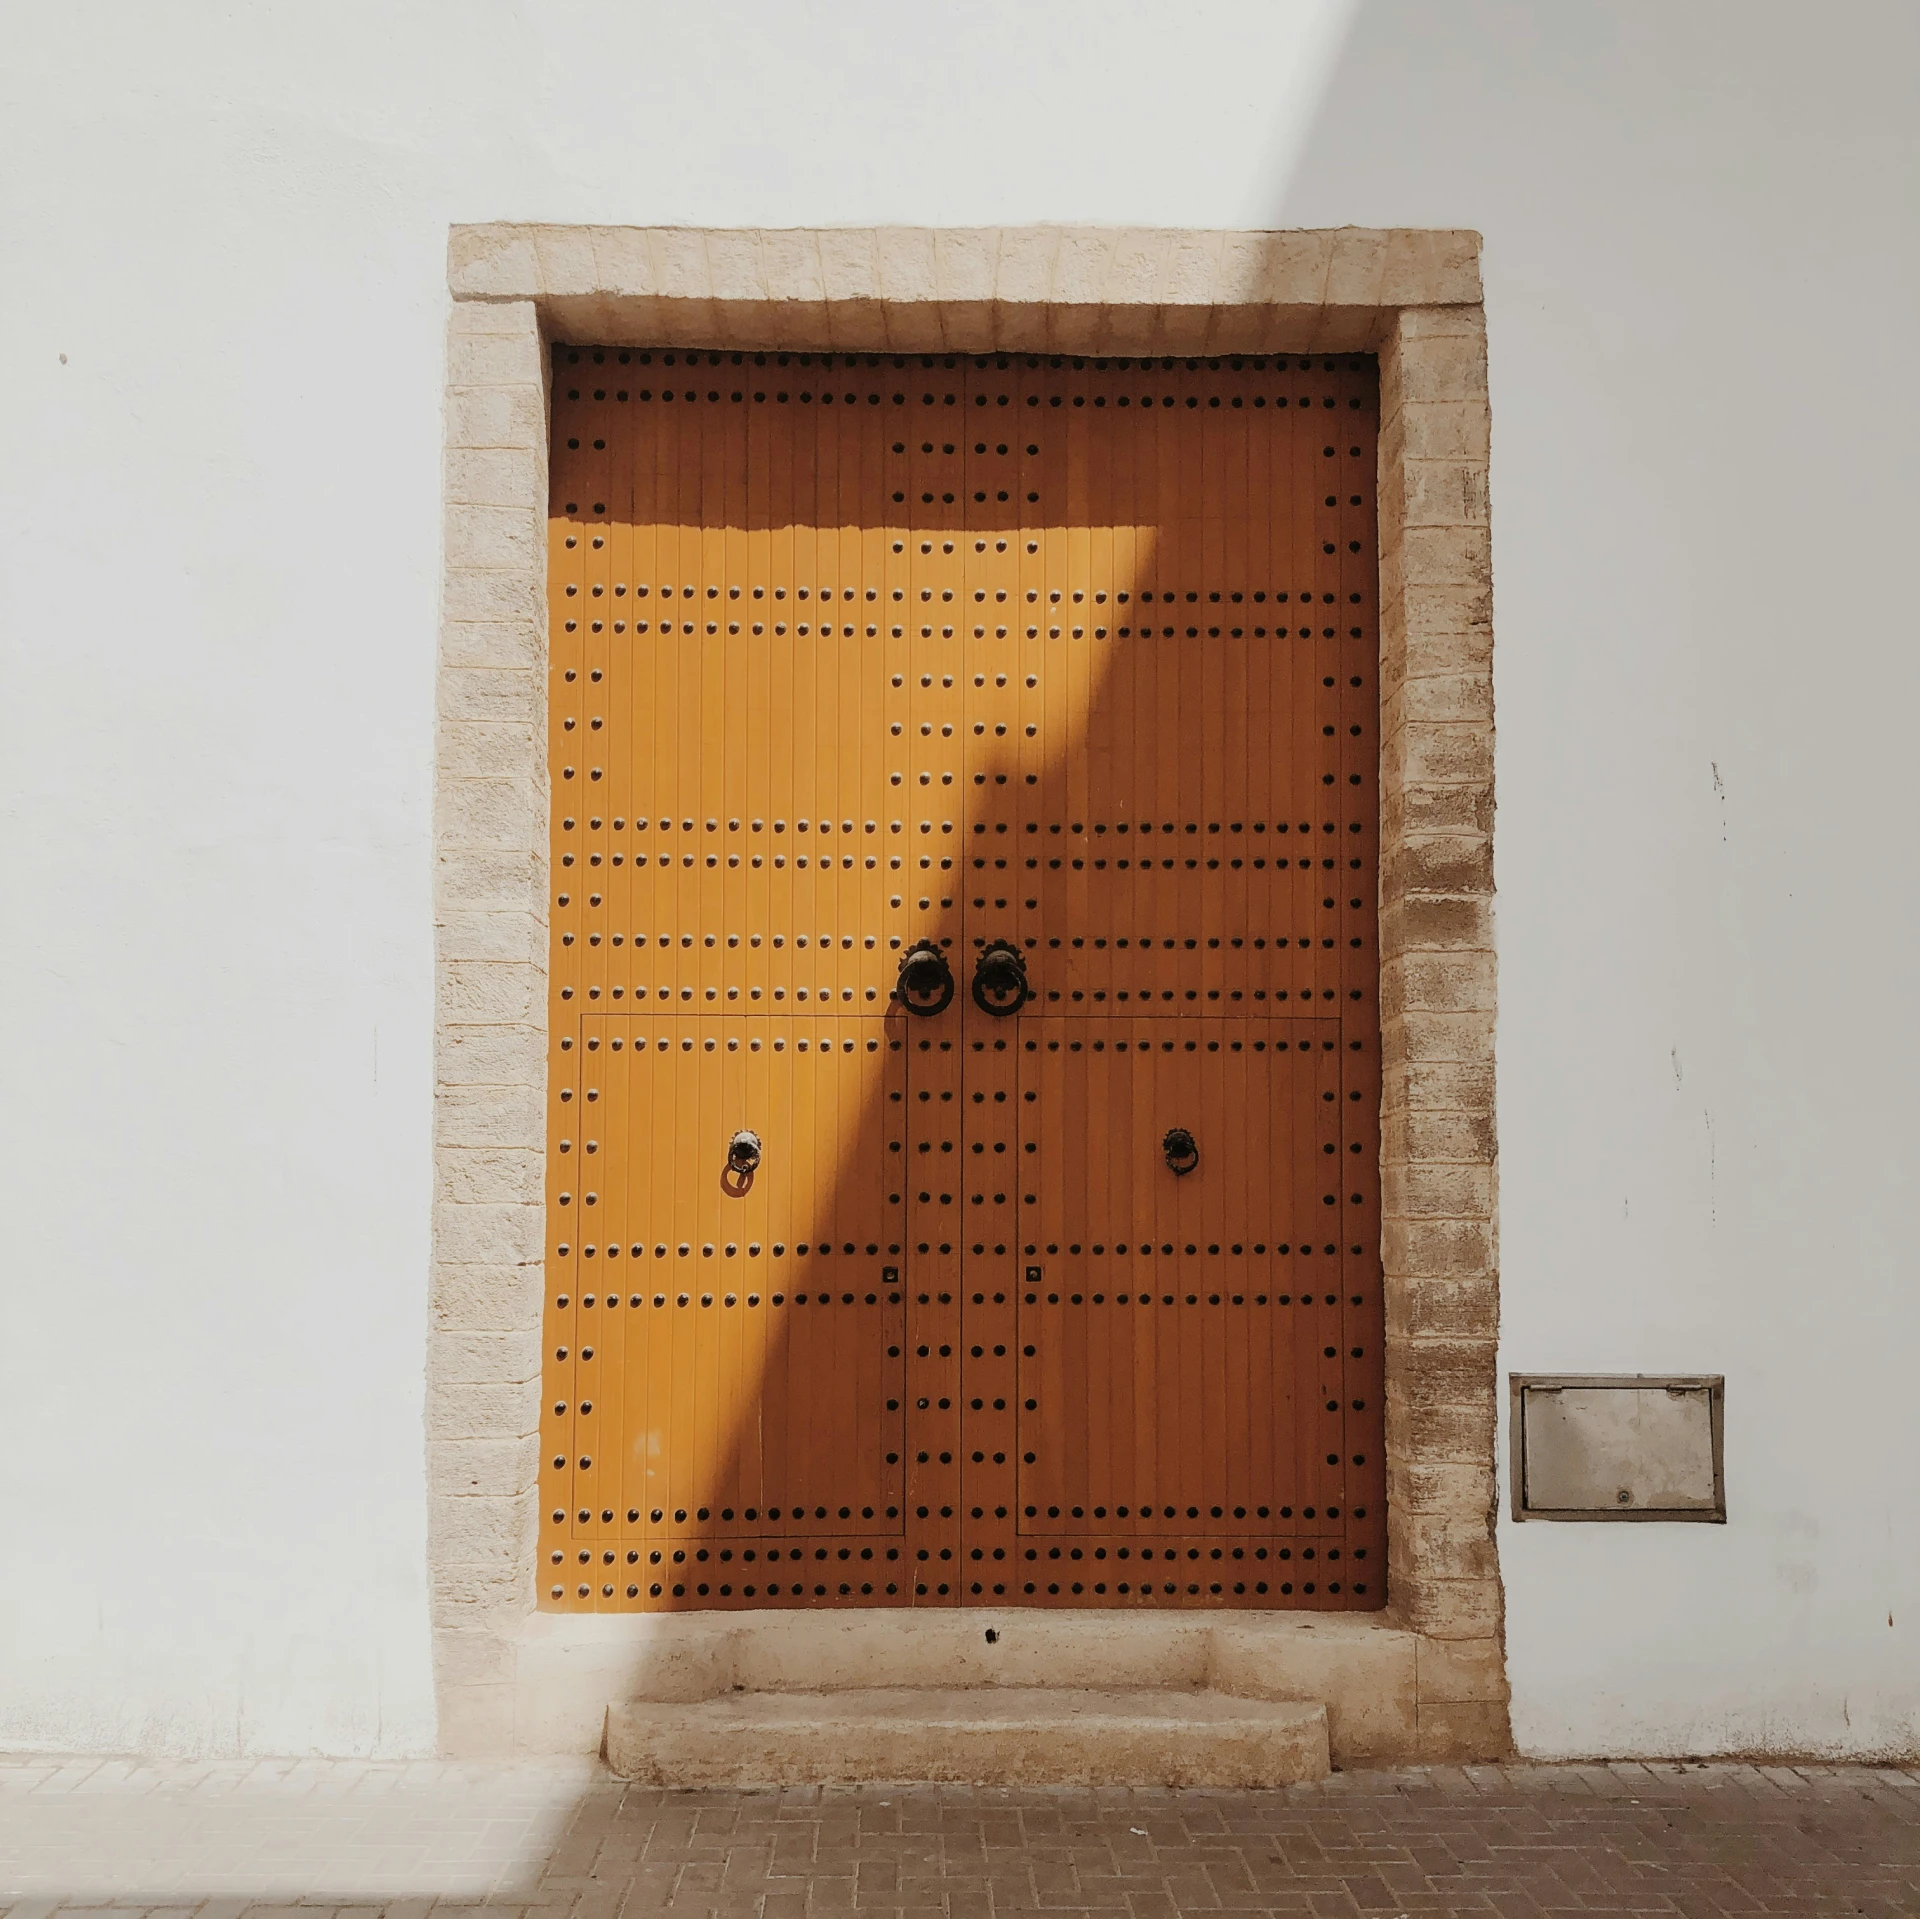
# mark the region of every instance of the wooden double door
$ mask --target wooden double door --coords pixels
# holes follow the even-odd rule
[[[552,902],[541,1601],[568,1610],[935,1604],[1366,1608],[1385,1603],[1378,1143],[1376,377],[1371,361],[1321,356],[1223,360],[806,356],[555,349],[550,575]]]

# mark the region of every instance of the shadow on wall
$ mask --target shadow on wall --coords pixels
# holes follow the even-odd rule
[[[1843,1085],[1813,1039],[1780,1041],[1777,1008],[1820,963],[1820,929],[1849,922],[1858,993],[1893,1006],[1905,989],[1879,966],[1911,943],[1876,914],[1887,850],[1867,831],[1842,851],[1802,800],[1808,768],[1838,756],[1863,822],[1876,767],[1905,763],[1900,744],[1833,688],[1876,685],[1883,714],[1901,713],[1913,656],[1885,638],[1901,624],[1905,585],[1880,563],[1903,548],[1913,390],[1897,345],[1915,290],[1911,87],[1920,21],[1911,5],[1852,0],[1815,30],[1781,2],[1564,6],[1551,0],[1362,0],[1309,130],[1268,203],[1273,225],[1469,226],[1485,235],[1500,740],[1502,1364],[1700,1367],[1748,1380],[1728,1462],[1742,1489],[1736,1523],[1711,1540],[1642,1527],[1631,1541],[1578,1528],[1500,1528],[1517,1740],[1530,1752],[1912,1752],[1917,1717],[1908,1629],[1917,1568],[1902,1461],[1912,1456],[1912,1400],[1894,1374],[1910,1339],[1831,1347],[1832,1323],[1905,1328],[1904,1221],[1872,1196],[1902,1193],[1913,1125],[1891,1089]],[[1650,1092],[1678,1037],[1689,1085],[1714,1084],[1719,1155],[1695,1115],[1682,1139]],[[1727,849],[1712,754],[1744,750],[1758,853]],[[1838,1502],[1822,1469],[1833,1404],[1847,1404],[1850,1457],[1863,1463]],[[1789,911],[1775,874],[1809,874]],[[1823,634],[1818,674],[1801,674],[1810,633]],[[1819,383],[1781,379],[1781,368],[1818,363]],[[1841,1134],[1817,1117],[1844,1104],[1853,1121]],[[1897,1052],[1911,1038],[1895,1016],[1881,1038]]]

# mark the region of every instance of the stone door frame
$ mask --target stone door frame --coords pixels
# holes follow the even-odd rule
[[[503,224],[455,227],[450,234],[443,561],[434,827],[436,958],[434,1213],[427,1393],[432,1633],[443,1748],[467,1754],[519,1747],[517,1656],[536,1598],[548,922],[546,525],[549,343],[715,351],[1226,356],[1370,351],[1380,362],[1382,1228],[1387,1336],[1388,1627],[1413,1647],[1412,1758],[1494,1756],[1508,1745],[1502,1603],[1495,1544],[1497,1258],[1493,1095],[1492,670],[1486,355],[1477,234],[1445,231],[1227,232],[1077,228],[812,230],[591,228]]]

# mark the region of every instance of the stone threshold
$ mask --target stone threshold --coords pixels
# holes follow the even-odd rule
[[[1336,1766],[1392,1764],[1446,1755],[1449,1650],[1386,1615],[1224,1613],[1145,1616],[1109,1611],[1044,1612],[1022,1609],[707,1612],[652,1616],[531,1614],[517,1635],[513,1670],[513,1751],[584,1754],[604,1749],[609,1709],[644,1702],[685,1706],[745,1694],[819,1694],[884,1689],[1220,1694],[1325,1707],[1330,1757]],[[1422,1677],[1439,1696],[1423,1727]]]
[[[637,1701],[609,1708],[605,1757],[614,1775],[654,1787],[768,1787],[893,1782],[1026,1786],[1269,1788],[1325,1779],[1330,1769],[1326,1710],[1319,1704],[1247,1698],[1217,1691],[1152,1688],[1114,1691],[987,1685],[956,1689],[905,1687],[796,1692],[734,1692],[689,1704]]]

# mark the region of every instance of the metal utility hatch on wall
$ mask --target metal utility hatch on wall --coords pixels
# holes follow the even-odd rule
[[[552,952],[542,1603],[565,1610],[920,1604],[1369,1608],[1385,1603],[1378,1172],[1376,372],[1357,356],[1174,360],[700,354],[560,347],[554,351],[551,551]]]

